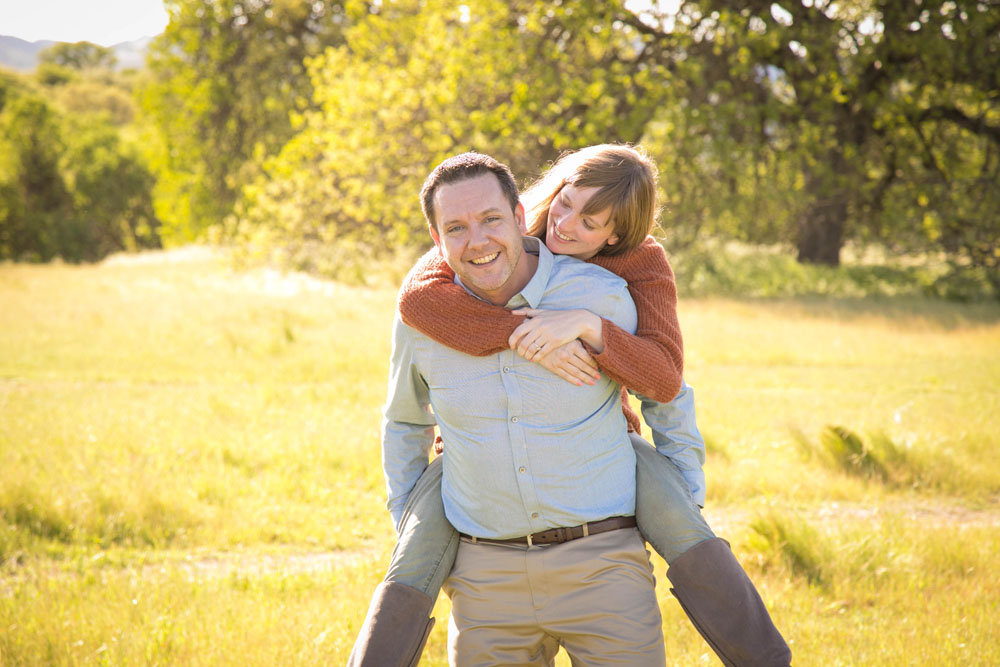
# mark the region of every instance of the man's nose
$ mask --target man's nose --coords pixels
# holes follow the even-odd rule
[[[469,240],[469,245],[475,247],[486,245],[489,240],[485,230],[481,225],[473,225],[470,227]]]

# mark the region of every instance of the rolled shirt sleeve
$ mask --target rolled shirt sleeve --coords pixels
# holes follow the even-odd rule
[[[697,426],[696,420],[693,390],[687,383],[682,381],[681,390],[675,398],[668,403],[660,403],[638,394],[634,394],[641,402],[641,410],[644,420],[651,430],[653,438],[653,443],[658,452],[668,458],[678,467],[688,484],[695,502],[700,506],[704,506],[706,493],[703,467],[705,460],[705,442]]]

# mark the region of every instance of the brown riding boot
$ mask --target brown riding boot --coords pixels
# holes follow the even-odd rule
[[[347,663],[348,667],[416,667],[435,620],[429,617],[435,601],[422,592],[407,585],[394,582],[383,582],[376,589],[366,617]]]
[[[762,600],[725,540],[714,538],[697,544],[679,557],[669,567],[667,575],[673,586],[671,590],[696,628],[727,667],[789,667],[791,659],[791,651],[772,621]]]

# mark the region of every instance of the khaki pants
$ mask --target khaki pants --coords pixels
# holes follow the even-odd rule
[[[556,545],[529,547],[478,543],[462,538],[451,577],[443,585],[453,604],[449,630],[449,663],[461,667],[505,665],[551,665],[561,644],[575,665],[595,665],[664,666],[665,660],[660,613],[655,595],[652,570],[643,540],[636,529],[620,529]]]

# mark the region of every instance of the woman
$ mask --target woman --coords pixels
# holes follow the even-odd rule
[[[510,347],[572,383],[592,382],[600,370],[641,396],[645,418],[652,429],[656,450],[638,436],[639,420],[623,400],[637,458],[636,519],[645,538],[668,563],[672,590],[696,627],[726,664],[789,665],[791,655],[754,588],[724,541],[716,537],[699,513],[704,499],[703,444],[695,426],[691,390],[682,382],[682,342],[676,315],[676,295],[672,271],[661,247],[648,235],[655,222],[655,165],[639,150],[626,146],[600,144],[564,156],[524,196],[530,234],[539,237],[553,253],[570,255],[613,271],[627,280],[639,316],[636,336],[586,311],[507,310],[470,297],[454,280],[454,274],[434,250],[417,263],[400,292],[399,308],[403,321],[441,343],[468,354],[486,356]],[[349,665],[415,665],[434,620],[428,616],[454,558],[459,536],[445,518],[440,496],[441,466],[438,460],[430,465],[411,492],[399,528],[399,537],[385,582],[378,588]]]

